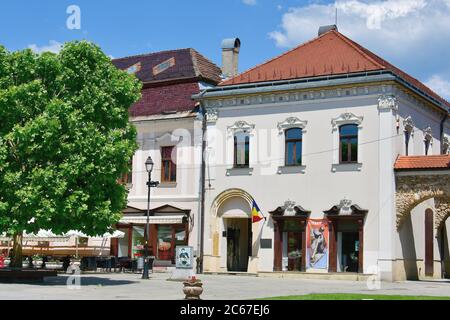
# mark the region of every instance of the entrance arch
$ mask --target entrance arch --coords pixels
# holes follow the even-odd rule
[[[438,263],[440,259],[441,270],[444,271],[449,264],[447,261],[449,257],[445,253],[448,248],[448,242],[445,229],[445,221],[450,215],[450,175],[448,170],[437,171],[433,170],[412,171],[406,172],[396,172],[396,225],[399,235],[405,274],[407,279],[417,280],[426,277],[438,277]],[[412,211],[421,216],[412,216]],[[422,231],[417,233],[417,228]]]
[[[249,265],[249,257],[252,257],[253,237],[251,217],[251,213],[253,198],[249,193],[244,190],[236,188],[232,188],[224,191],[215,198],[211,206],[211,220],[210,224],[211,232],[211,237],[213,240],[213,256],[217,257],[219,261],[219,269],[230,271],[239,271],[244,272],[248,271]]]
[[[437,204],[436,211],[435,227],[438,229],[450,214],[450,175],[446,174],[439,175],[435,174],[431,174],[427,175],[398,175],[396,178],[397,191],[396,192],[396,220],[397,230],[399,230],[405,220],[410,214],[411,210],[424,201],[434,198]]]

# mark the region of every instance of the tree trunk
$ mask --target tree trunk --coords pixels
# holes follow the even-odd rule
[[[15,268],[22,268],[22,258],[23,260],[22,253],[22,244],[23,236],[22,232],[20,232],[13,235],[13,248],[11,260],[10,267]]]

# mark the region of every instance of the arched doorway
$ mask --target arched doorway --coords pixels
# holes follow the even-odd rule
[[[450,266],[448,253],[448,239],[445,224],[446,219],[450,214],[450,176],[447,171],[443,172],[397,172],[396,181],[397,192],[396,193],[397,229],[400,241],[400,251],[397,258],[403,260],[404,273],[407,280],[418,280],[432,277],[436,278],[444,276],[446,266]]]
[[[211,228],[221,239],[215,246],[213,243],[213,254],[220,256],[220,268],[230,272],[247,272],[249,268],[249,258],[252,257],[253,237],[251,217],[251,207],[253,199],[248,193],[240,189],[229,189],[218,195],[214,201],[211,210],[212,211]]]

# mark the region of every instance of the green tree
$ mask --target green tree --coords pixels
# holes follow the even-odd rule
[[[129,123],[128,108],[140,98],[141,84],[136,77],[117,69],[99,47],[88,41],[66,43],[59,54],[45,53],[38,55],[29,50],[10,52],[0,45],[0,233],[5,232],[14,239],[12,267],[22,267],[22,242],[23,232],[33,233],[41,229],[51,229],[54,233],[61,234],[73,229],[81,231],[92,236],[105,233],[120,219],[121,211],[126,205],[127,190],[118,181],[129,169],[129,160],[137,148],[135,127]]]

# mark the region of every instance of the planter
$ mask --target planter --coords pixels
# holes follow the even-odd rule
[[[203,291],[202,282],[199,280],[194,281],[196,282],[188,281],[183,282],[184,287],[183,291],[185,295],[185,300],[201,300],[200,297]]]

